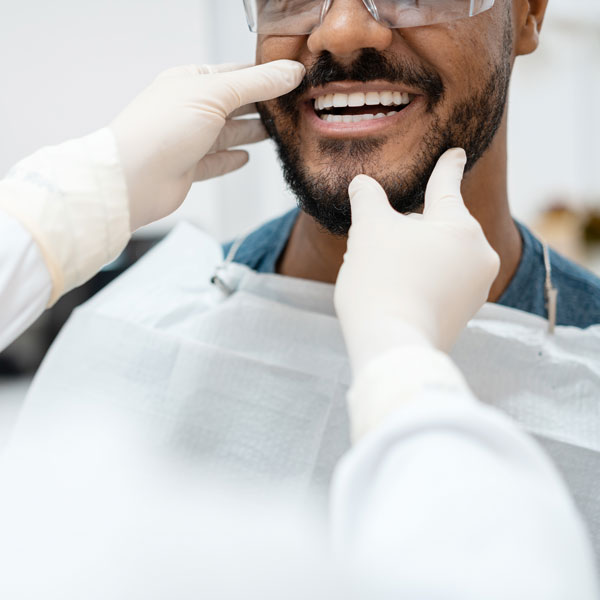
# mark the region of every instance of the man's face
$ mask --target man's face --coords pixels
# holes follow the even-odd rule
[[[376,22],[360,0],[335,0],[323,23],[309,36],[259,36],[257,46],[257,64],[283,58],[303,62],[308,72],[300,87],[284,97],[260,104],[259,111],[264,123],[277,145],[285,176],[301,207],[327,230],[336,235],[347,235],[351,220],[347,186],[357,174],[364,173],[376,179],[383,185],[394,208],[403,213],[422,210],[426,184],[439,157],[450,147],[464,147],[469,158],[468,168],[473,166],[492,142],[504,114],[512,61],[512,28],[510,0],[498,0],[492,9],[474,17],[439,25],[391,30]],[[361,103],[361,92],[367,102],[375,102],[374,92],[379,93],[379,105],[328,107],[320,110],[320,99],[328,96],[339,104]]]

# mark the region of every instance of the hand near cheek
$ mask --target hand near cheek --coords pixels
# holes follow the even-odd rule
[[[228,64],[215,66],[188,66],[171,69],[162,74],[126,108],[110,125],[115,136],[128,187],[132,230],[168,215],[183,202],[193,182],[219,176],[240,168],[249,160],[245,151],[232,148],[266,139],[267,134],[259,119],[235,119],[241,115],[255,112],[254,103],[275,98],[290,92],[299,85],[306,71],[302,64],[286,59],[254,66]]]
[[[396,346],[410,343],[429,344],[443,351],[449,351],[462,330],[485,302],[500,267],[499,257],[489,244],[479,224],[470,214],[464,204],[460,189],[466,158],[463,149],[451,149],[440,158],[428,183],[423,214],[402,215],[392,208],[382,187],[374,179],[362,174],[353,180],[349,189],[352,212],[352,225],[349,232],[347,251],[336,283],[335,304],[355,372],[376,356]]]

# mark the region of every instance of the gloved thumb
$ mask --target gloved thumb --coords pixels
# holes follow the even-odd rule
[[[428,182],[425,197],[425,205],[423,214],[426,219],[444,219],[461,216],[468,212],[464,204],[461,193],[461,184],[467,159],[465,151],[461,148],[455,148],[445,152],[440,158]]]
[[[290,92],[300,84],[305,74],[305,68],[301,63],[289,60],[278,60],[275,61],[243,69],[218,74],[219,81],[226,84],[227,93],[221,99],[223,107],[228,114],[244,105],[273,99]]]
[[[374,179],[366,175],[362,174],[354,178],[349,187],[349,193],[352,215],[352,223],[356,222],[378,213],[382,214],[386,211],[392,211],[386,193],[380,184]]]

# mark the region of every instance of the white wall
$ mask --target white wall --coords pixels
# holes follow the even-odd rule
[[[532,55],[518,58],[513,77],[509,118],[509,151],[510,197],[515,215],[528,221],[544,206],[556,199],[567,199],[576,204],[593,204],[600,209],[600,118],[598,111],[600,104],[600,2],[596,0],[550,0],[539,49]]]
[[[0,73],[3,81],[0,99],[0,173],[37,147],[89,132],[109,122],[119,109],[165,67],[193,62],[252,61],[255,39],[246,29],[241,0],[105,0],[96,3],[83,0],[22,0],[18,3],[0,0]],[[528,221],[539,207],[556,195],[600,200],[600,118],[596,112],[600,104],[600,9],[598,0],[550,0],[550,11],[538,53],[519,60],[514,79],[510,116],[510,188],[515,215]],[[162,230],[179,217],[198,222],[222,240],[248,229],[293,205],[293,199],[286,193],[272,147],[266,142],[253,150],[250,166],[221,180],[197,185],[180,213],[158,227]]]

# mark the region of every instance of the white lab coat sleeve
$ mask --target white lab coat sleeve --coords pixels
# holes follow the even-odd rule
[[[65,293],[88,280],[103,266],[118,256],[130,238],[129,205],[126,180],[120,161],[115,138],[110,129],[105,128],[87,136],[42,149],[18,163],[0,183],[0,209],[18,220],[36,242],[51,278],[53,288],[47,305],[51,305]]]
[[[458,599],[598,599],[593,553],[584,525],[559,475],[542,450],[508,418],[476,400],[448,356],[428,348],[405,348],[395,350],[370,363],[355,382],[348,396],[355,435],[362,438],[339,464],[333,482],[331,511],[333,542],[338,554],[395,597],[408,597]]]
[[[32,324],[43,312],[48,302],[52,289],[51,278],[40,251],[32,236],[17,220],[0,210],[0,352],[4,349]]]

